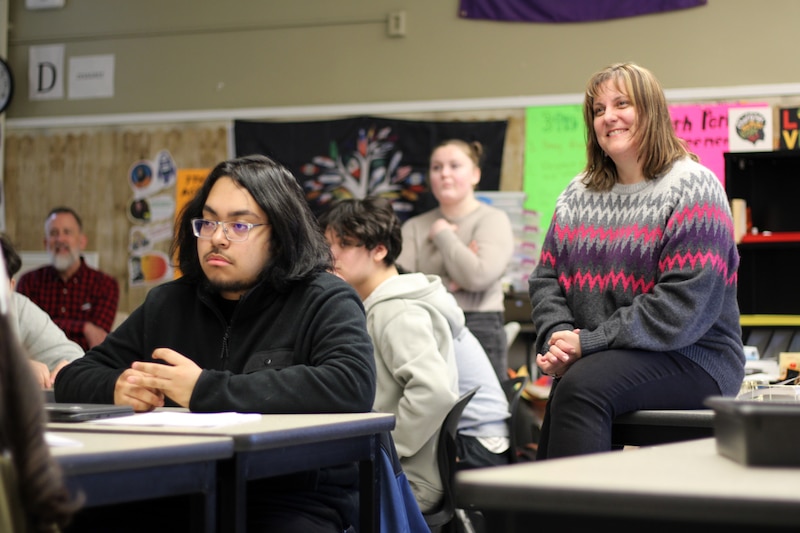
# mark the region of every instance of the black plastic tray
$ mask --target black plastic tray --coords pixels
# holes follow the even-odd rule
[[[710,397],[704,403],[715,411],[714,422],[714,431],[718,453],[745,465],[760,466],[800,466],[800,401],[783,400],[775,401],[743,400],[727,397]]]

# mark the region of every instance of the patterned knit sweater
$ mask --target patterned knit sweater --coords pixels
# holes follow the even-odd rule
[[[669,171],[656,179],[629,185],[616,184],[610,192],[591,192],[581,183],[582,175],[574,178],[557,200],[554,216],[545,239],[540,259],[528,282],[537,335],[536,350],[541,354],[552,332],[579,328],[582,356],[609,349],[635,349],[653,351],[676,351],[700,365],[715,379],[724,395],[736,395],[745,372],[737,294],[738,252],[734,241],[732,220],[726,194],[717,177],[708,169],[686,157],[674,163]]]

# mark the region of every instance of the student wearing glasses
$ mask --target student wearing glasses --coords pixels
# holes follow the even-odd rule
[[[151,289],[144,303],[100,345],[60,371],[55,384],[56,401],[130,404],[139,412],[162,406],[183,406],[194,412],[324,413],[329,412],[369,412],[375,396],[375,364],[360,297],[349,285],[329,272],[332,268],[330,251],[298,184],[288,170],[264,156],[248,156],[221,163],[212,170],[201,189],[180,214],[172,247],[183,277]],[[284,531],[343,532],[357,516],[357,465],[346,466],[252,482],[248,491],[248,531]]]

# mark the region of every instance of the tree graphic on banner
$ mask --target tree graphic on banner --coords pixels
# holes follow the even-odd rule
[[[303,183],[307,200],[318,208],[323,208],[333,201],[340,198],[363,198],[367,196],[381,196],[389,198],[398,211],[410,210],[418,195],[426,190],[424,173],[413,169],[410,165],[402,165],[403,152],[396,147],[396,139],[392,136],[390,126],[377,130],[373,127],[368,130],[359,129],[357,139],[352,143],[353,149],[340,152],[339,146],[335,141],[331,141],[328,154],[314,156],[311,161],[300,168],[305,179]]]

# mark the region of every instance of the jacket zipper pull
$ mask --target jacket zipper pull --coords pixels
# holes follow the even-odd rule
[[[222,363],[222,368],[224,369],[226,365],[225,364],[228,357],[228,341],[230,329],[230,326],[228,326],[223,337],[222,344],[222,348],[220,356],[220,359]]]

